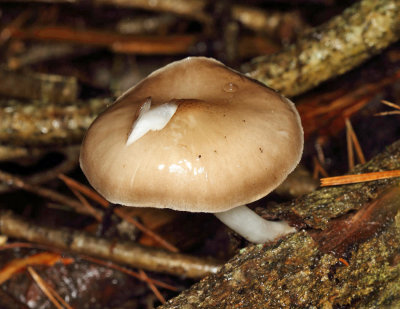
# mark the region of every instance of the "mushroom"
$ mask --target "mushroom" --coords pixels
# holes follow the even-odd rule
[[[303,147],[303,132],[300,119],[293,103],[268,87],[229,68],[216,60],[202,57],[190,57],[172,63],[154,72],[126,92],[94,121],[87,132],[82,145],[80,157],[81,168],[93,187],[110,202],[127,206],[169,208],[182,211],[214,213],[224,223],[251,242],[262,243],[295,230],[284,221],[266,221],[244,205],[264,197],[281,183],[299,162]]]

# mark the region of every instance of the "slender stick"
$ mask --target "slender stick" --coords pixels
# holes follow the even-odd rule
[[[317,158],[317,157],[314,156],[313,160],[314,164],[313,178],[316,179],[318,179],[318,175],[320,174],[325,177],[328,177],[328,174],[321,164]]]
[[[131,276],[147,283],[153,283],[151,284],[173,291],[177,291],[178,289],[177,288],[173,286],[158,280],[150,278],[149,277],[145,278],[138,273],[126,268],[113,263],[109,261],[105,261],[97,259],[92,257],[86,256],[82,256],[82,258],[88,261],[107,267],[111,268]]]
[[[57,192],[50,189],[35,185],[32,185],[23,181],[21,178],[17,177],[5,172],[0,171],[0,182],[3,182],[13,187],[21,189],[35,194],[67,206],[73,208],[76,212],[87,215],[92,215],[94,211],[90,211],[86,208],[82,206],[80,202],[74,200],[67,196],[61,194]],[[97,216],[102,216],[102,212],[99,210],[94,210]]]
[[[376,113],[375,116],[381,116],[396,115],[400,115],[400,111],[390,111],[386,112]]]
[[[139,273],[143,278],[146,282],[147,279],[148,284],[148,285],[153,292],[162,304],[165,304],[166,300],[165,299],[155,285],[150,281],[148,281],[148,279],[149,279],[147,275],[144,271],[140,269],[139,272]]]
[[[346,142],[347,146],[348,162],[348,169],[349,171],[353,170],[355,164],[354,161],[354,153],[353,144],[351,136],[350,127],[351,125],[347,117],[345,121],[346,125]]]
[[[78,30],[66,27],[57,26],[59,27],[51,27],[33,28],[26,30],[15,28],[10,30],[12,38],[25,39],[30,39],[46,41],[51,41],[68,42],[82,45],[93,46],[107,47],[116,52],[142,54],[176,54],[187,53],[192,46],[200,39],[194,35],[157,36],[148,36],[126,35],[103,32],[95,30]]]
[[[124,267],[118,265],[110,261],[106,261],[84,255],[78,255],[83,259],[87,261],[107,267],[113,269],[131,276],[144,282],[144,278],[136,272]],[[52,251],[52,252],[57,251],[54,247],[23,242],[16,242],[0,245],[0,251],[3,250],[18,248],[34,248],[43,250]],[[154,284],[158,286],[172,291],[177,291],[178,289],[176,287],[155,279],[148,278],[146,282],[150,281]]]
[[[112,211],[122,219],[132,224],[136,227],[141,231],[146,234],[152,238],[166,249],[172,252],[179,252],[179,249],[163,238],[150,229],[139,222],[133,218],[122,209],[120,208],[116,208]],[[74,189],[84,194],[98,203],[105,208],[109,208],[109,202],[102,198],[98,193],[86,186],[64,175],[59,175],[59,178],[63,180],[69,187]]]
[[[57,309],[64,309],[63,307],[52,294],[47,288],[47,287],[43,280],[36,272],[32,267],[28,267],[27,269],[30,274],[35,282],[37,283],[39,287],[42,291],[49,299],[53,304],[53,305],[57,307]]]
[[[366,162],[366,160],[363,152],[356,134],[355,133],[351,123],[349,119],[347,117],[346,119],[346,127],[349,132],[351,140],[357,155],[358,159],[361,164],[365,164]]]
[[[63,228],[52,228],[28,222],[24,219],[9,212],[0,212],[0,233],[12,237],[22,239],[57,248],[61,250],[68,250],[83,255],[87,255],[129,265],[129,266],[151,271],[161,272],[179,276],[185,276],[191,278],[201,278],[208,274],[217,272],[221,265],[215,260],[196,257],[178,253],[169,252],[162,250],[143,246],[127,241],[120,241],[116,242],[112,240],[98,237],[79,231]]]
[[[85,206],[92,215],[94,217],[95,217],[98,222],[101,222],[102,220],[102,216],[99,216],[95,209],[80,192],[72,188],[71,189],[71,190],[78,199],[79,199],[83,206]]]
[[[80,183],[72,178],[69,177],[63,174],[59,174],[58,177],[69,187],[75,189],[85,195],[92,200],[104,207],[109,207],[109,202],[102,197],[95,191],[87,186]]]
[[[398,110],[400,110],[400,106],[391,102],[390,102],[386,100],[382,100],[381,103],[388,106]]]
[[[399,115],[400,113],[400,106],[391,102],[384,100],[382,100],[381,103],[390,107],[394,108],[396,110],[394,111],[389,111],[377,113],[376,112],[375,116],[379,116],[394,115]]]
[[[396,177],[400,177],[400,170],[394,170],[392,171],[386,171],[367,173],[354,175],[334,176],[336,177],[320,178],[321,186],[330,186],[347,184],[363,182],[371,181]]]
[[[74,308],[70,306],[57,292],[57,291],[52,288],[51,285],[47,284],[44,280],[43,282],[45,286],[48,290],[62,305],[68,309],[72,309]]]

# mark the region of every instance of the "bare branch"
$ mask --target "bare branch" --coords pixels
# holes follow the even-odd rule
[[[0,212],[0,233],[13,237],[26,240],[37,243],[54,247],[60,249],[104,259],[128,265],[137,268],[192,278],[200,278],[210,273],[215,273],[220,267],[219,263],[211,259],[207,259],[145,247],[131,242],[121,241],[116,242],[108,239],[96,237],[82,232],[75,231],[68,229],[52,228],[30,223],[19,217],[9,212]]]

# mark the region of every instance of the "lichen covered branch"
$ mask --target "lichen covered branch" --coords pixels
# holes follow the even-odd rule
[[[250,65],[249,75],[288,96],[299,95],[325,81],[348,71],[380,52],[389,45],[400,38],[400,2],[396,0],[362,0],[347,9],[341,14],[322,25],[309,31],[296,42],[276,54],[255,58]]]
[[[85,132],[93,120],[106,106],[111,101],[102,99],[94,99],[87,102],[80,101],[61,105],[53,103],[48,103],[38,104],[33,101],[28,104],[24,102],[15,100],[9,100],[0,102],[0,144],[31,146],[46,146],[51,145],[80,143]]]

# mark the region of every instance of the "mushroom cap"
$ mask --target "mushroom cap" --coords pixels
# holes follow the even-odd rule
[[[125,93],[93,122],[86,134],[81,149],[80,160],[81,168],[93,187],[110,202],[129,206],[167,208],[195,212],[221,212],[260,199],[279,185],[299,162],[303,148],[303,132],[299,116],[293,103],[268,87],[229,68],[214,59],[199,57],[191,57],[174,62],[154,72]],[[125,144],[142,105],[150,96],[153,107],[169,102],[178,105],[175,113],[162,130],[148,132],[130,145]]]

